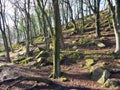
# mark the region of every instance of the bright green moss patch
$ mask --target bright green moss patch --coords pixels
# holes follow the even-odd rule
[[[65,77],[61,77],[60,80],[61,82],[65,82],[69,80]]]
[[[94,64],[94,60],[92,59],[87,59],[85,60],[86,64],[86,67],[89,67],[93,65]]]

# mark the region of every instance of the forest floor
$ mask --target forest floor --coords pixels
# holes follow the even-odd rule
[[[85,63],[85,59],[89,58],[93,59],[97,59],[95,64],[102,62],[104,62],[107,64],[105,65],[108,69],[109,68],[119,65],[117,64],[120,64],[120,59],[116,59],[112,56],[107,54],[114,51],[115,47],[115,38],[113,30],[114,29],[104,30],[104,26],[101,26],[101,39],[100,37],[101,42],[105,44],[105,47],[103,48],[98,47],[90,43],[93,41],[92,38],[95,37],[95,30],[93,27],[91,30],[91,26],[93,25],[90,25],[88,30],[85,31],[84,34],[80,34],[80,33],[73,35],[68,35],[72,32],[69,30],[65,30],[63,31],[65,46],[66,47],[65,51],[76,51],[84,54],[84,58],[81,59],[74,62],[70,62],[70,58],[68,58],[66,57],[64,61],[61,64],[62,77],[66,77],[68,81],[62,82],[60,78],[56,79],[50,79],[54,82],[65,88],[54,87],[56,88],[54,88],[44,83],[37,83],[34,81],[23,81],[19,83],[18,83],[12,87],[11,86],[11,90],[55,90],[70,90],[68,89],[75,90],[104,90],[102,89],[111,90],[120,90],[120,86],[118,86],[114,88],[106,88],[102,87],[102,85],[91,79],[91,77],[88,72],[90,71],[87,68],[79,66],[82,64],[84,65]],[[11,72],[15,72],[15,76],[14,77],[21,75],[26,76],[30,76],[46,78],[51,74],[52,70],[52,65],[40,66],[42,67],[36,68],[29,68],[29,65],[21,65],[9,64],[5,62],[4,61],[5,58],[3,57],[0,58],[0,63],[2,64],[6,64],[6,69]],[[1,83],[0,81],[0,90],[6,90],[6,88],[14,83],[15,82],[11,81],[9,82],[5,82]],[[120,72],[118,73],[111,74],[110,79],[112,79],[120,82]],[[77,40],[81,38],[83,38],[83,40],[84,42],[84,38],[87,41],[86,39],[85,38],[90,39],[92,40],[87,40],[90,41],[88,42],[83,44],[81,40],[82,45],[78,45],[77,42],[72,42]],[[29,89],[34,86],[34,89]],[[94,38],[95,41],[98,38]],[[120,69],[120,66],[116,68]],[[11,69],[8,69],[9,68]]]

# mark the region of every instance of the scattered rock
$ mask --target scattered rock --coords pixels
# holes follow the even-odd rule
[[[105,48],[107,46],[105,44],[99,41],[95,41],[96,45],[100,48]]]
[[[118,82],[110,79],[109,79],[104,83],[103,87],[110,88],[114,88],[118,86],[119,85]]]
[[[45,57],[41,57],[37,59],[37,62],[42,63],[47,61]]]
[[[50,54],[46,51],[42,51],[36,56],[37,60],[39,57],[48,57],[49,55]]]
[[[102,75],[98,81],[97,82],[101,84],[104,84],[106,80],[110,77],[110,72],[109,72],[106,70],[104,70]]]
[[[97,68],[94,70],[93,69],[92,75],[92,79],[96,81],[101,84],[104,84],[106,80],[110,77],[110,72],[106,70],[102,69],[104,68],[99,67]]]
[[[72,40],[72,44],[75,44],[76,43],[75,39],[73,42]]]
[[[76,51],[77,47],[78,46],[73,46],[73,50],[74,48]]]

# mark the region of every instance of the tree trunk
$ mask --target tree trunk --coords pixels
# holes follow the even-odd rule
[[[115,35],[116,43],[116,47],[114,52],[117,54],[120,54],[120,16],[119,18],[120,14],[120,1],[119,0],[115,0],[115,11],[114,8],[111,2],[109,1],[111,0],[107,0],[110,8],[111,9],[112,19],[114,31]]]
[[[11,61],[9,53],[9,48],[6,34],[5,31],[6,33],[5,26],[5,19],[4,15],[5,13],[5,9],[2,4],[1,0],[0,1],[0,8],[1,6],[0,11],[1,11],[0,14],[0,28],[2,35],[4,45],[6,53],[6,57],[8,58],[6,58],[8,62],[12,62]],[[3,15],[3,13],[4,13],[4,14]]]
[[[99,18],[100,20],[99,12],[95,13],[95,20],[96,32],[96,37],[100,37],[100,23]]]
[[[54,12],[54,19],[55,29],[54,42],[54,48],[53,61],[53,78],[58,78],[60,75],[60,32],[61,28],[60,17],[59,9],[58,0],[52,0],[53,4]]]
[[[10,56],[9,53],[9,48],[7,38],[5,32],[2,31],[2,36],[3,40],[6,53],[6,56],[7,62],[11,62]]]
[[[26,42],[26,56],[30,56],[29,55],[30,49],[29,51],[30,46],[29,48],[30,42],[30,15],[29,11],[30,7],[30,0],[27,0],[27,2],[25,1],[25,8],[26,22],[26,33],[27,37]],[[26,5],[26,3],[28,5],[27,7]]]
[[[82,23],[82,34],[84,31],[84,17],[83,4],[83,0],[81,0],[81,7],[80,5],[81,9],[81,13]]]
[[[8,30],[8,39],[10,48],[13,53],[14,51],[12,47],[11,34],[9,26],[6,24],[6,26]]]
[[[116,19],[115,17],[116,21],[116,33],[115,31],[116,35],[115,33],[116,41],[116,47],[115,52],[116,54],[120,54],[120,1],[119,0],[115,0],[116,5],[115,6]]]

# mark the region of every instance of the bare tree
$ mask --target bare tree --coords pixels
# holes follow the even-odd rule
[[[60,15],[59,9],[58,0],[52,0],[53,4],[54,12],[54,19],[55,29],[54,42],[54,52],[53,56],[54,54],[53,63],[53,78],[58,78],[60,75],[60,32],[61,28]]]
[[[7,59],[8,62],[12,62],[11,61],[9,53],[9,49],[7,37],[6,32],[6,30],[5,25],[6,27],[5,22],[5,1],[1,2],[1,0],[0,1],[0,28],[2,35],[3,40],[6,53]]]
[[[100,1],[102,0],[93,0],[93,4],[94,3],[92,6],[91,1],[92,0],[88,0],[89,4],[89,6],[93,12],[95,16],[95,20],[96,28],[96,37],[100,37],[101,36],[100,31],[100,15],[99,11],[100,7]]]
[[[111,1],[109,0],[107,0],[108,3],[111,10],[112,19],[114,31],[116,40],[116,45],[115,52],[116,54],[120,54],[120,1],[119,0],[115,0],[115,10],[114,7]]]

